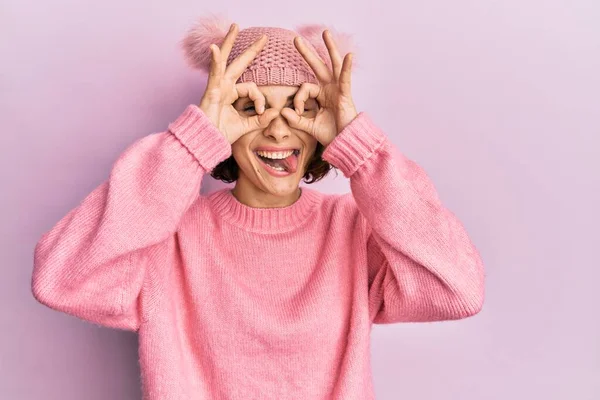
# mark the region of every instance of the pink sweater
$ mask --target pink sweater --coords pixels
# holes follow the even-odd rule
[[[361,113],[330,144],[322,156],[350,179],[351,193],[327,195],[304,186],[299,200],[286,208],[258,209],[241,204],[226,188],[205,196],[199,194],[202,177],[231,154],[231,146],[196,105],[189,105],[165,132],[148,135],[129,146],[114,164],[109,178],[42,236],[35,249],[32,291],[36,299],[47,306],[103,326],[138,332],[144,400],[285,399],[321,399],[362,400],[374,398],[370,362],[370,332],[372,324],[460,319],[476,314],[483,306],[484,274],[481,258],[458,219],[441,204],[435,189],[423,169],[402,155],[365,113]]]

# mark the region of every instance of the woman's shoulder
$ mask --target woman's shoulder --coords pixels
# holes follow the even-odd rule
[[[362,216],[358,208],[354,198],[351,192],[345,193],[321,193],[322,200],[320,210],[328,214],[332,217],[341,217],[342,220],[350,221],[354,221]]]
[[[322,199],[322,203],[327,204],[331,207],[337,209],[348,207],[352,207],[353,203],[355,207],[354,199],[351,192],[343,193],[331,193],[319,192]]]

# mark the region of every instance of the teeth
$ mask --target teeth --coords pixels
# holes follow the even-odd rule
[[[288,157],[292,154],[294,153],[294,149],[289,151],[281,152],[275,152],[257,151],[257,154],[263,157],[264,157],[272,159],[284,159]]]
[[[278,166],[272,166],[267,164],[267,167],[273,169],[274,169],[278,171],[285,171],[285,168]]]

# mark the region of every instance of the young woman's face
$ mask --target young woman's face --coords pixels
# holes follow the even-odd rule
[[[258,190],[278,196],[292,195],[296,191],[317,146],[317,140],[306,132],[290,127],[283,116],[279,115],[264,129],[253,131],[244,135],[232,144],[232,154],[240,169],[237,184],[247,187],[251,184]],[[259,90],[263,93],[266,101],[266,108],[273,108],[279,110],[289,106],[294,110],[293,99],[299,87],[293,86],[258,86]],[[239,113],[248,116],[256,115],[253,101],[247,97],[238,99],[233,105]],[[309,99],[305,104],[305,117],[314,117],[318,110],[318,103],[313,99]]]

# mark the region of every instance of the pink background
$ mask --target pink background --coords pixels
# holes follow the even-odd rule
[[[378,399],[499,400],[511,399],[584,400],[600,399],[599,243],[600,107],[600,6],[596,0],[552,0],[365,2],[332,1],[272,2],[265,9],[254,1],[222,1],[210,8],[198,0],[157,1],[3,0],[0,6],[0,118],[3,127],[0,166],[2,186],[1,207],[2,278],[0,282],[0,399],[122,400],[140,399],[135,334],[101,328],[50,310],[36,303],[29,290],[33,248],[40,235],[107,177],[112,164],[129,143],[147,134],[164,129],[188,103],[198,102],[205,84],[204,77],[186,68],[177,43],[195,17],[206,12],[225,12],[242,26],[265,25],[292,27],[301,22],[324,22],[354,34],[358,45],[353,93],[359,109],[369,112],[405,154],[419,162],[431,175],[444,202],[464,221],[487,266],[487,300],[483,311],[474,318],[458,322],[375,326],[372,337],[374,382]],[[340,173],[315,186],[325,192],[346,192],[350,186]],[[221,186],[207,178],[204,189],[211,191]]]

